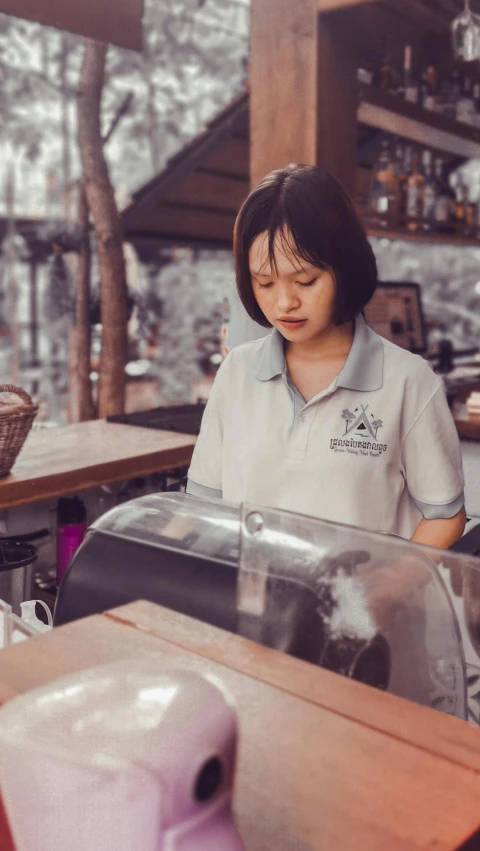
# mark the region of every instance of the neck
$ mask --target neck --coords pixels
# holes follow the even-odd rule
[[[285,353],[296,358],[312,362],[320,359],[348,354],[352,345],[354,334],[355,322],[349,322],[339,326],[333,325],[330,326],[314,338],[306,341],[294,342],[285,340]]]

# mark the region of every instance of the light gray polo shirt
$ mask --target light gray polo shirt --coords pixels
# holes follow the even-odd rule
[[[447,404],[442,383],[427,362],[379,337],[358,315],[352,347],[342,370],[329,387],[307,402],[288,377],[283,336],[275,329],[265,338],[241,345],[232,350],[220,367],[207,404],[189,470],[187,492],[200,496],[218,497],[234,503],[247,502],[281,508],[329,520],[410,537],[423,515],[429,519],[453,517],[464,504],[461,452],[457,433]]]

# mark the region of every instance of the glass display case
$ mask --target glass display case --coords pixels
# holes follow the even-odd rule
[[[461,572],[470,588],[480,587],[477,558],[419,547],[397,537],[384,535],[262,506],[230,504],[221,500],[208,500],[181,493],[163,493],[142,497],[113,509],[91,526],[59,589],[54,621],[56,625],[138,599],[147,599],[307,661],[397,695],[465,719],[467,715],[467,676],[461,632],[446,582],[450,572]]]

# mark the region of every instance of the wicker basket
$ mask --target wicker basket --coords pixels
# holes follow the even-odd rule
[[[38,406],[34,405],[30,396],[23,390],[13,385],[0,385],[0,394],[7,392],[16,395],[22,402],[17,404],[0,405],[0,478],[9,474],[22,448],[32,426],[38,411]]]

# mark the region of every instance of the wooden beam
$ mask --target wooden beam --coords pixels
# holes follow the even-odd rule
[[[72,32],[101,42],[114,44],[118,46],[138,50],[142,49],[142,30],[143,0],[80,0],[8,0],[0,0],[0,11],[45,25]]]
[[[377,2],[379,0],[317,0],[317,10],[321,13],[343,9],[348,7],[362,5],[366,3]]]
[[[341,181],[349,193],[354,189],[356,124],[356,59],[351,30],[351,12],[338,11],[318,16],[318,0],[251,0],[251,86],[250,90],[251,186],[255,185],[267,172],[293,163],[320,164]]]
[[[316,163],[324,167],[339,180],[350,194],[354,193],[356,166],[357,113],[357,81],[356,76],[357,60],[350,28],[351,22],[343,12],[326,15],[319,15],[318,22],[317,53],[318,58]]]
[[[251,185],[255,185],[262,177],[273,169],[284,167],[292,162],[314,164],[316,160],[317,108],[317,0],[251,0],[250,116],[251,161],[250,166]]]
[[[444,32],[448,26],[449,20],[444,11],[438,7],[434,10],[425,0],[382,0],[383,5],[390,11],[406,18],[411,21],[422,30],[430,31],[438,33]]]

